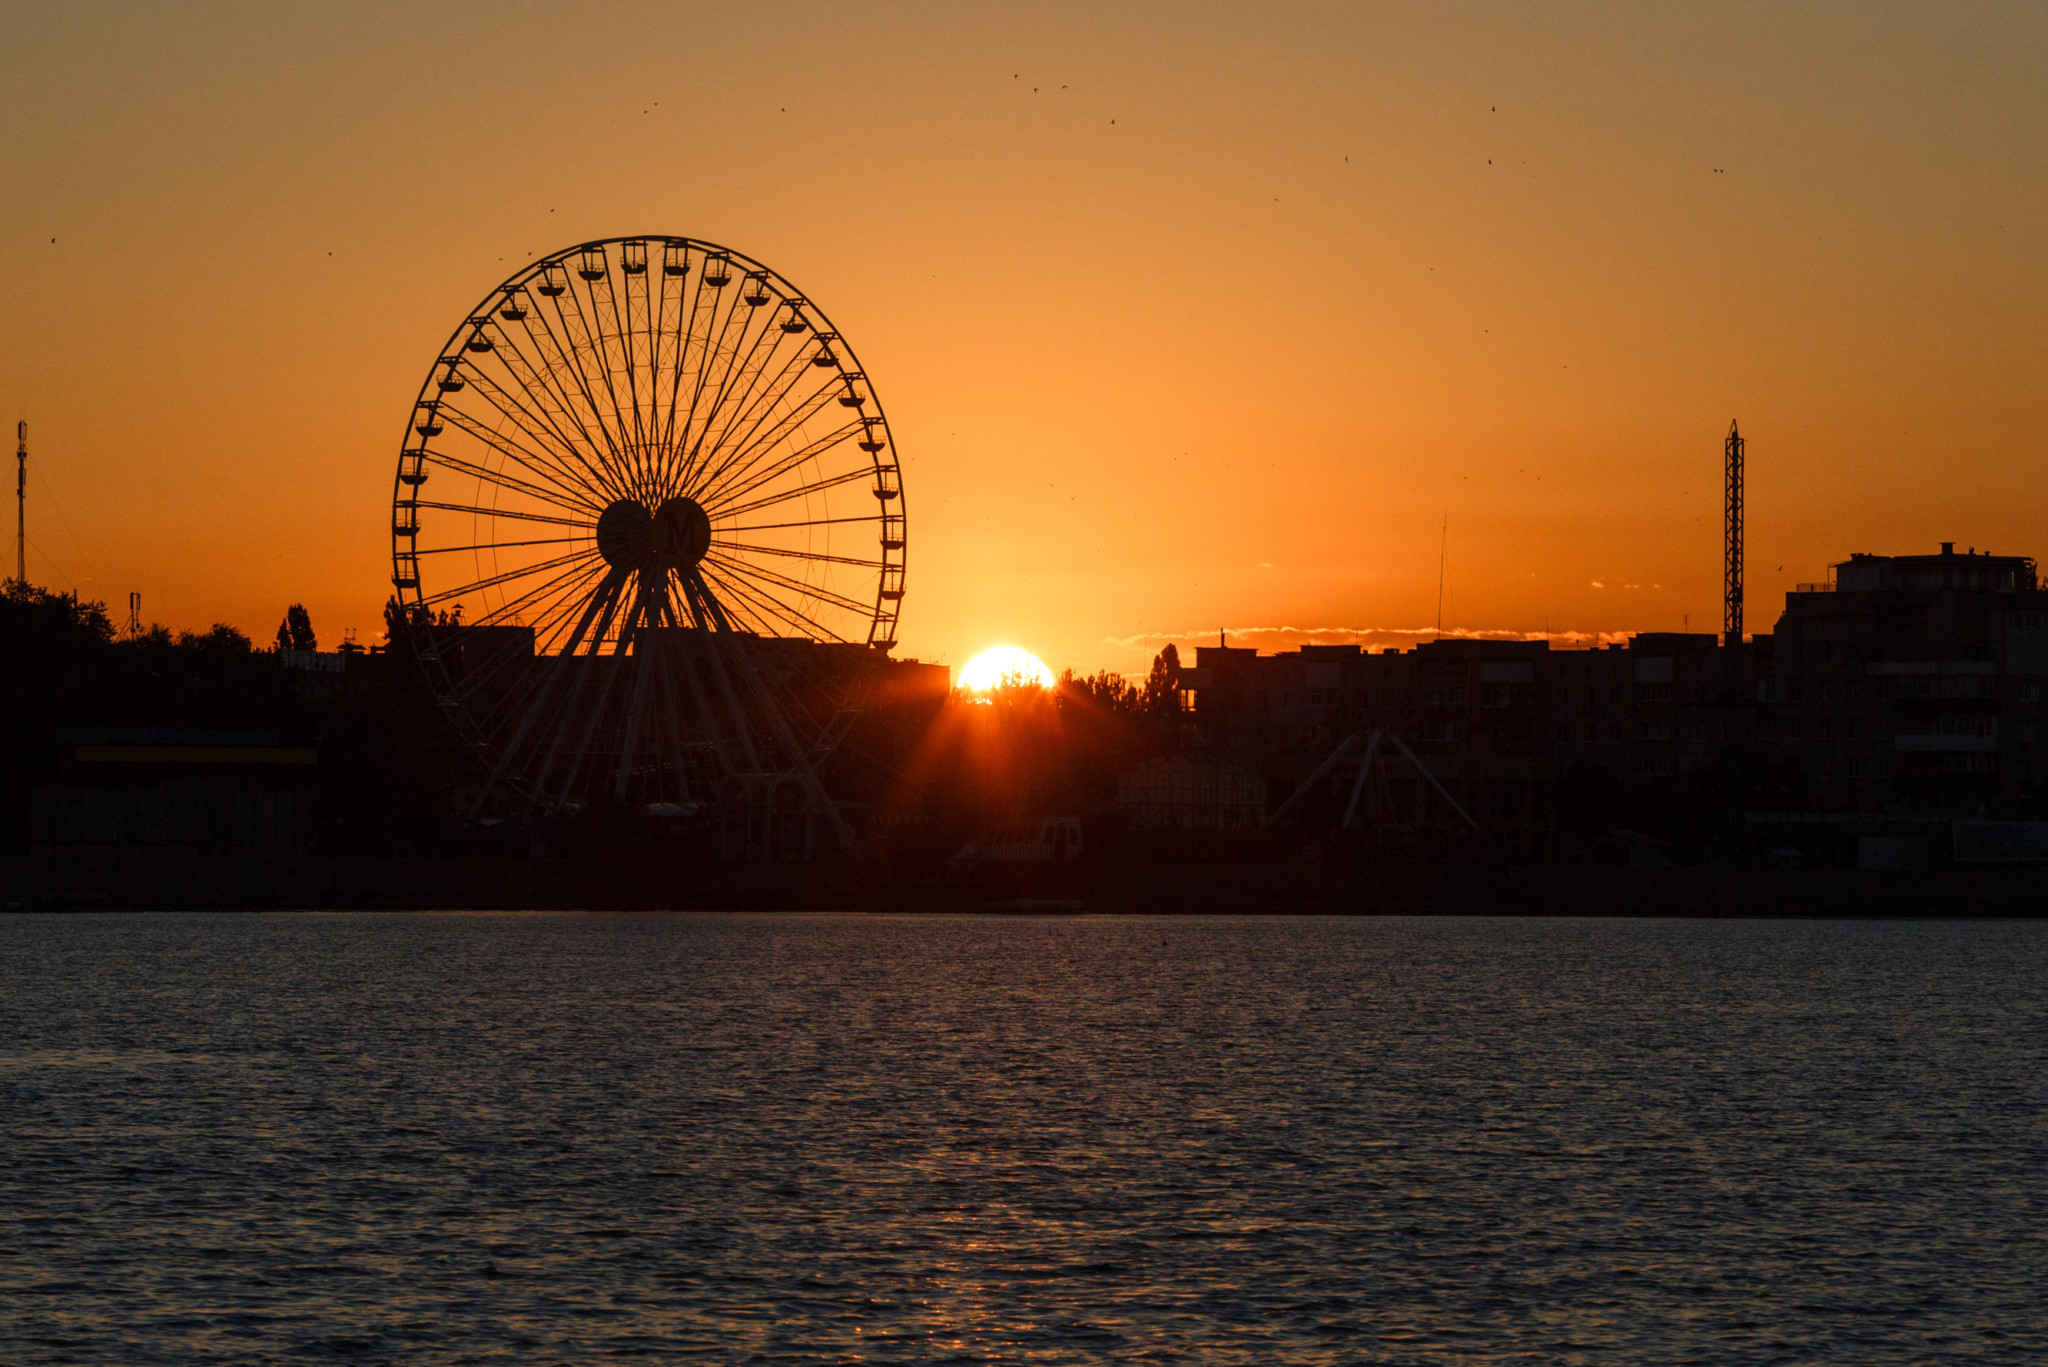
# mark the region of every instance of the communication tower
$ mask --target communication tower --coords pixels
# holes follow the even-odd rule
[[[1743,640],[1743,556],[1744,440],[1732,419],[1725,443],[1725,518],[1724,613],[1723,638],[1725,646],[1739,646]]]
[[[137,591],[130,591],[128,598],[128,617],[126,627],[126,634],[130,640],[139,639],[142,633],[140,610],[141,594]]]
[[[26,440],[27,424],[24,418],[18,422],[17,429],[18,442],[17,451],[18,468],[17,489],[17,580],[26,584],[25,553],[25,502],[27,449]]]

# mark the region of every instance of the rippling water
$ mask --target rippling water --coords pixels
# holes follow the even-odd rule
[[[0,922],[0,1360],[9,1363],[306,1360],[551,1363],[622,1359],[782,1362],[1803,1362],[2048,1361],[2048,1124],[2043,1121],[2048,928],[2040,924],[360,915],[9,917]]]

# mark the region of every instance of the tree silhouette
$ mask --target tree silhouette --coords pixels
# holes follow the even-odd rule
[[[1062,674],[1057,686],[1057,693],[1063,707],[1093,708],[1110,715],[1125,717],[1141,715],[1144,709],[1143,694],[1121,675],[1106,670],[1085,678],[1077,677],[1070,668]]]
[[[293,603],[285,612],[285,630],[289,636],[293,650],[319,650],[319,639],[313,635],[313,618],[305,609],[304,603]]]
[[[222,656],[246,655],[252,651],[253,644],[248,636],[230,624],[216,622],[206,633],[181,632],[177,638],[177,646],[184,650]]]
[[[103,602],[82,599],[74,592],[60,593],[10,577],[0,588],[0,633],[17,646],[31,643],[45,651],[109,643],[115,634]]]
[[[1142,708],[1146,714],[1154,716],[1168,716],[1180,711],[1180,681],[1181,667],[1176,645],[1169,642],[1155,658],[1141,695]]]

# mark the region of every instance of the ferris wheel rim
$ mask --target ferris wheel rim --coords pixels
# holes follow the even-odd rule
[[[478,688],[452,673],[447,653],[463,648],[434,611],[461,613],[472,599],[488,607],[476,625],[518,624],[534,612],[529,659],[556,658],[555,678],[582,676],[566,662],[577,655],[643,658],[665,628],[693,626],[712,636],[834,643],[885,651],[894,644],[907,570],[907,514],[893,429],[855,349],[811,296],[757,257],[706,239],[666,233],[593,237],[531,259],[483,294],[448,334],[410,406],[392,493],[392,585],[398,625],[413,633],[440,702],[478,750],[516,751],[538,723],[555,683],[530,685],[515,721],[477,717]],[[564,728],[547,737],[542,779],[564,753],[566,795],[589,756],[599,709],[621,707],[607,678],[580,740]],[[803,757],[778,706],[753,703],[757,722],[782,732],[763,743],[802,770]],[[639,687],[679,688],[681,665],[658,649],[635,670]],[[754,318],[770,301],[786,312],[779,333],[797,339],[767,389],[757,389],[784,343]],[[477,482],[469,503],[422,496],[431,473]],[[857,483],[872,486],[873,512],[838,516],[833,491]],[[832,553],[833,528],[865,523],[870,557]],[[765,687],[745,651],[709,663],[755,690]],[[552,300],[561,331],[542,346],[526,320],[541,313],[536,296]],[[471,577],[437,588],[428,568],[467,554]],[[851,416],[815,439],[807,427],[834,397]],[[626,710],[619,778],[623,794],[640,716]],[[803,374],[806,363],[825,375],[785,409]],[[423,537],[423,516],[469,531]],[[528,355],[505,322],[517,321],[534,347]],[[687,414],[678,407],[685,376],[694,381]],[[658,381],[672,385],[663,426]],[[693,430],[711,376],[719,385]],[[610,321],[599,306],[598,281],[610,295]],[[634,277],[641,279],[637,331],[633,309]],[[575,327],[559,303],[566,296],[578,312]],[[723,410],[736,380],[738,412]],[[772,567],[785,556],[802,572]],[[697,336],[707,289],[714,292]]]
[[[562,266],[589,253],[635,244],[695,251],[707,260],[717,259],[751,277],[757,275],[782,287],[784,298],[797,301],[819,324],[811,331],[830,337],[832,346],[850,362],[835,367],[841,375],[856,376],[866,387],[866,402],[873,407],[891,457],[888,466],[894,475],[894,523],[900,531],[892,543],[885,535],[872,611],[872,626],[865,643],[886,650],[894,644],[900,611],[891,605],[900,602],[907,573],[907,498],[902,488],[893,427],[889,424],[885,405],[871,384],[854,348],[823,308],[779,271],[747,253],[706,238],[646,232],[587,239],[533,258],[478,298],[447,337],[407,412],[407,434],[422,411],[438,408],[436,371],[451,357],[460,357],[463,339],[487,319],[495,304],[545,276],[549,268]],[[414,557],[409,557],[394,517],[392,582],[399,605],[418,615],[431,606]],[[402,499],[404,455],[393,485],[394,512]],[[800,518],[774,526],[821,525],[825,520]],[[878,453],[870,453],[869,468],[879,474],[885,465]],[[534,520],[530,514],[504,514],[523,520]],[[413,441],[408,435],[401,440],[401,452]],[[785,617],[781,624],[789,626],[801,626]],[[887,523],[879,514],[872,520]]]

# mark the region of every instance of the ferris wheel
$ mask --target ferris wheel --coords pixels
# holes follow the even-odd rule
[[[429,370],[410,415],[393,486],[393,581],[400,613],[442,704],[479,754],[476,809],[558,809],[600,799],[655,805],[747,801],[833,812],[815,774],[854,706],[855,680],[893,644],[905,578],[906,518],[895,448],[882,407],[851,349],[818,307],[777,272],[731,249],[684,237],[645,236],[588,241],[533,262],[490,291],[456,327]]]

